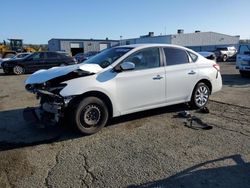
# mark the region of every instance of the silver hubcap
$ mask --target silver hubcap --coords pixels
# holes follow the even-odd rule
[[[97,107],[99,106],[93,105],[89,105],[84,109],[86,109],[84,115],[84,120],[87,125],[92,126],[96,125],[99,121],[101,117],[101,112],[99,108]]]
[[[23,72],[23,68],[19,66],[15,66],[14,69],[14,73],[17,74],[22,74]]]
[[[196,104],[200,107],[206,104],[208,100],[209,95],[209,91],[208,91],[207,87],[203,86],[201,86],[197,89],[195,97]]]

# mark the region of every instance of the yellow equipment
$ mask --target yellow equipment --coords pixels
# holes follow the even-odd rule
[[[4,40],[3,44],[0,44],[0,53],[2,56],[2,58],[10,57],[16,55],[17,53],[24,52],[34,52],[38,51],[33,48],[28,46],[29,47],[24,47],[23,44],[23,40],[21,39],[15,39],[11,38],[13,39],[7,39],[10,41],[8,45],[7,45],[5,41]]]

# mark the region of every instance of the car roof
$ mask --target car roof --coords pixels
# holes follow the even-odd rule
[[[193,51],[190,49],[186,48],[182,46],[170,44],[154,43],[146,43],[142,44],[133,44],[129,45],[117,46],[116,48],[122,47],[135,48],[140,48],[138,49],[142,48],[155,47],[172,47],[181,48],[183,49]]]

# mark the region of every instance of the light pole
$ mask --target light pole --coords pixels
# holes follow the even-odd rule
[[[120,47],[122,44],[122,36],[120,36]]]

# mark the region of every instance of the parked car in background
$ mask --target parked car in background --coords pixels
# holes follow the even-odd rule
[[[97,54],[99,52],[93,51],[89,51],[91,52],[83,53],[79,53],[74,56],[74,58],[78,61],[76,62],[80,63],[84,61]]]
[[[0,60],[0,68],[2,68],[2,62],[12,59],[20,59],[25,57],[31,54],[32,53],[26,52],[28,53],[20,53],[12,57],[1,59]]]
[[[215,53],[206,51],[197,52],[199,53],[199,54],[208,59],[215,61],[217,60]]]
[[[230,58],[231,58],[235,57],[237,53],[237,49],[233,46],[229,47],[223,47],[217,48],[214,52],[217,58],[217,61],[221,61],[225,62]]]
[[[57,51],[55,52],[60,53],[66,56],[71,56],[68,52],[62,51]]]
[[[74,57],[78,63],[82,62],[80,60],[84,57],[84,53],[77,53]]]
[[[76,64],[77,62],[71,57],[65,55],[65,54],[54,52],[36,52],[32,54],[20,59],[11,59],[3,62],[2,65],[3,70],[5,74],[13,73],[19,75],[19,74],[30,73],[34,72],[41,69],[48,69],[52,67],[58,66],[62,66]]]
[[[19,59],[24,58],[32,53],[28,52],[24,52],[26,53],[20,53],[10,59]]]
[[[239,69],[239,71],[242,77],[250,76],[250,45],[243,44],[239,46],[238,55],[237,53],[236,62],[236,69]]]
[[[138,44],[110,48],[103,51],[80,64],[64,67],[59,67],[46,70],[41,70],[33,74],[26,80],[25,85],[27,91],[37,94],[40,99],[41,108],[37,109],[28,109],[24,111],[24,116],[26,120],[37,113],[36,117],[56,122],[60,121],[63,117],[67,117],[83,134],[92,134],[98,131],[105,126],[109,118],[136,112],[179,103],[189,102],[195,108],[201,108],[205,107],[211,94],[218,91],[222,88],[222,82],[219,65],[215,62],[207,59],[190,49],[174,45],[154,44]]]

